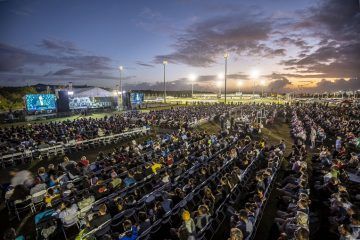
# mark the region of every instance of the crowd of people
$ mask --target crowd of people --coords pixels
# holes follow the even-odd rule
[[[293,136],[296,143],[292,146],[290,155],[287,156],[288,164],[284,175],[278,184],[277,190],[279,193],[280,197],[276,214],[275,222],[278,228],[279,234],[279,240],[295,239],[298,240],[307,240],[310,236],[309,222],[310,214],[310,202],[311,204],[310,196],[309,175],[307,161],[306,138],[299,138],[298,132],[304,132],[303,126],[297,116],[294,110],[291,122],[291,127]]]
[[[250,239],[256,231],[257,226],[262,215],[269,195],[271,191],[271,186],[278,170],[280,168],[280,164],[283,157],[283,145],[263,147],[261,143],[260,144],[256,158],[263,161],[260,168],[256,172],[255,177],[247,184],[246,188],[249,192],[244,193],[245,197],[241,201],[236,203],[233,207],[234,207],[230,222],[231,229],[230,232],[230,240],[235,240]]]
[[[99,227],[111,219],[111,226],[121,219],[118,230],[124,236],[129,234],[127,225],[140,225],[133,234],[139,234],[162,217],[181,201],[183,201],[185,196],[200,186],[201,182],[218,172],[224,164],[235,158],[243,143],[239,143],[229,151],[228,147],[233,143],[240,141],[238,135],[231,135],[226,131],[217,135],[189,130],[181,130],[168,134],[141,144],[134,142],[129,146],[118,147],[110,154],[99,153],[98,159],[94,162],[90,163],[85,156],[78,161],[73,161],[65,157],[63,162],[57,166],[50,164],[47,169],[39,168],[36,177],[26,170],[15,173],[11,183],[6,192],[5,197],[8,208],[20,217],[22,209],[28,206],[30,210],[40,214],[48,222],[47,216],[56,216],[64,229],[75,224],[82,229],[80,233],[84,234]],[[241,173],[241,169],[232,164],[228,174],[221,175],[219,183],[215,181],[213,189],[204,186],[198,190],[199,196],[203,193],[210,198],[204,200],[202,206],[198,209],[195,222],[198,229],[207,222],[206,218],[200,217],[210,212],[218,203],[222,199],[221,194],[225,194],[229,186],[235,182],[237,176]],[[124,219],[124,213],[130,210],[136,211],[136,218],[130,219]],[[227,150],[209,163],[204,163],[221,150]],[[42,222],[38,216],[37,222],[40,226]],[[193,177],[196,170],[197,177]],[[215,194],[218,198],[212,199]],[[44,232],[49,235],[49,230]],[[45,226],[47,230],[52,228]]]
[[[43,123],[23,125],[13,125],[9,127],[0,127],[0,150],[2,155],[13,153],[21,152],[28,149],[36,149],[47,148],[53,145],[65,143],[72,141],[79,141],[126,132],[136,128],[147,126],[155,126],[173,129],[188,128],[193,124],[205,118],[210,118],[231,110],[235,106],[222,105],[218,105],[186,107],[178,107],[164,110],[150,111],[149,113],[134,111],[127,112],[122,114],[117,114],[100,118],[79,118],[72,120],[67,120],[58,122],[54,121]]]
[[[329,225],[328,231],[339,237],[342,240],[347,240],[360,239],[360,194],[360,183],[359,178],[360,168],[359,159],[360,161],[359,147],[360,131],[359,108],[355,107],[351,108],[329,107],[320,105],[294,108],[294,117],[296,117],[298,123],[302,123],[309,134],[315,129],[321,129],[323,135],[328,136],[327,141],[318,141],[316,144],[312,143],[309,145],[313,148],[317,147],[312,158],[312,168],[313,188],[316,201],[319,201],[321,206],[328,210],[323,212],[327,219],[320,218]],[[307,198],[304,203],[308,202]]]
[[[91,161],[84,156],[77,160],[64,156],[63,162],[38,168],[35,174],[26,170],[11,172],[13,177],[3,193],[9,215],[18,220],[28,211],[34,215],[36,234],[41,239],[57,239],[67,237],[79,239],[179,239],[184,240],[228,238],[232,240],[253,239],[256,234],[262,234],[257,231],[271,193],[275,187],[278,197],[274,222],[278,240],[308,240],[317,229],[308,223],[321,220],[332,234],[342,240],[360,239],[360,135],[359,108],[355,107],[347,109],[320,105],[288,106],[250,104],[242,106],[223,105],[183,107],[145,113],[135,112],[123,114],[120,121],[116,115],[102,120],[80,119],[67,123],[40,124],[28,131],[51,128],[58,129],[83,129],[100,121],[98,129],[110,129],[105,134],[114,134],[112,124],[116,125],[123,121],[131,127],[146,125],[176,129],[169,133],[155,136],[139,143],[134,140],[122,145],[117,145],[108,153],[99,152],[95,161]],[[261,125],[275,123],[280,115],[290,119],[290,134],[295,141],[285,157],[286,146],[284,139],[275,145],[270,145],[261,136]],[[215,134],[189,127],[202,119],[215,118],[220,122],[221,130]],[[320,217],[315,217],[319,210],[312,207],[313,202],[320,203],[326,214]],[[5,235],[12,239],[17,235],[11,228]],[[282,178],[276,178],[280,171]],[[91,138],[96,135],[85,135]]]

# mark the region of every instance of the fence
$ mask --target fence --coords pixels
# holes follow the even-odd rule
[[[199,120],[197,120],[189,124],[190,127],[193,128],[208,122],[213,120],[215,118],[213,117],[205,117],[207,118],[203,118]]]
[[[130,131],[112,135],[99,137],[97,138],[85,140],[80,141],[72,140],[66,143],[54,145],[47,148],[43,148],[31,150],[26,150],[23,152],[19,152],[0,156],[0,163],[3,168],[6,168],[6,166],[13,166],[17,163],[24,163],[29,160],[37,158],[41,159],[43,157],[50,157],[58,155],[63,155],[67,151],[89,147],[93,147],[115,143],[121,139],[131,136],[141,134],[146,134],[150,129],[150,127],[143,126],[145,127],[134,129]]]

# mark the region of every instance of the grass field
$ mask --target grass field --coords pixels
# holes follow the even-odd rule
[[[259,98],[253,99],[249,98],[245,99],[234,99],[228,98],[227,101],[228,105],[230,103],[242,103],[246,104],[251,103],[277,103],[282,104],[287,102],[281,99],[277,100],[278,99],[264,98]],[[220,103],[224,103],[225,101],[225,99],[224,98],[213,100],[205,100],[202,98],[177,98],[175,99],[170,99],[166,101],[171,102],[180,102],[183,104],[187,103],[186,102],[190,103],[195,102],[199,102]]]
[[[100,113],[95,113],[88,116],[74,115],[75,116],[47,119],[24,122],[6,123],[0,124],[0,127],[20,126],[25,125],[39,123],[54,122],[58,122],[67,120],[71,121],[80,118],[102,118],[107,115],[109,116],[120,113],[119,111],[112,111],[114,112]],[[162,106],[145,109],[139,109],[143,112],[148,112],[152,110],[163,110],[171,108],[181,107],[188,106],[192,106],[192,102],[201,102],[205,99],[189,98],[178,98],[174,99],[168,99],[169,106]],[[238,103],[240,102],[245,104],[258,103],[277,103],[282,104],[285,102],[282,100],[278,101],[273,99],[265,98],[263,99],[241,99],[233,100],[229,99],[227,103]],[[224,103],[224,98],[214,102]],[[182,102],[178,104],[175,102]]]

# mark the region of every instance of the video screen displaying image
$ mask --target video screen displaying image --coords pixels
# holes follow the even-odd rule
[[[53,94],[28,94],[30,95],[26,95],[26,107],[27,111],[31,111],[50,110],[55,110],[56,108],[56,96]]]
[[[110,107],[112,106],[112,102],[111,98],[105,97],[98,98],[90,97],[72,97],[74,98],[69,98],[69,108],[72,109],[76,109],[95,108],[101,108]]]
[[[144,93],[131,93],[130,96],[130,100],[132,105],[135,105],[142,104],[144,100]]]

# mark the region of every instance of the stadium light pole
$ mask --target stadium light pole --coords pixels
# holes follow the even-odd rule
[[[241,88],[243,84],[242,80],[239,80],[237,84],[239,88],[238,91],[239,89],[239,94],[241,92]]]
[[[259,70],[258,70],[254,68],[250,73],[250,77],[253,79],[253,98],[255,98],[255,81],[259,76]]]
[[[221,100],[221,94],[222,80],[224,79],[224,75],[223,73],[219,73],[217,76],[219,80],[216,82],[217,87],[219,87],[219,94]]]
[[[192,88],[192,92],[191,96],[193,99],[194,84],[195,80],[196,82],[197,76],[194,74],[190,74],[189,77],[189,79],[191,83]]]
[[[119,103],[119,110],[121,110],[122,106],[122,96],[123,92],[122,85],[122,76],[123,66],[119,66],[120,78],[119,86],[120,90],[120,95],[118,96],[120,100]]]
[[[224,54],[225,66],[224,80],[225,84],[224,86],[225,96],[225,105],[227,102],[227,61],[229,54],[227,53]]]
[[[264,91],[265,80],[261,80],[260,83],[262,91],[261,99],[262,97],[263,99]]]
[[[221,91],[222,81],[217,81],[216,84],[219,89],[219,94],[221,100]]]
[[[239,90],[240,99],[242,99],[241,88],[243,84],[243,81],[241,80],[239,80],[237,84],[239,88],[238,90]]]
[[[164,89],[164,103],[166,103],[166,72],[165,74],[166,70],[166,66],[168,63],[165,59],[163,62],[163,78],[164,84],[163,82],[164,86],[163,85]]]

